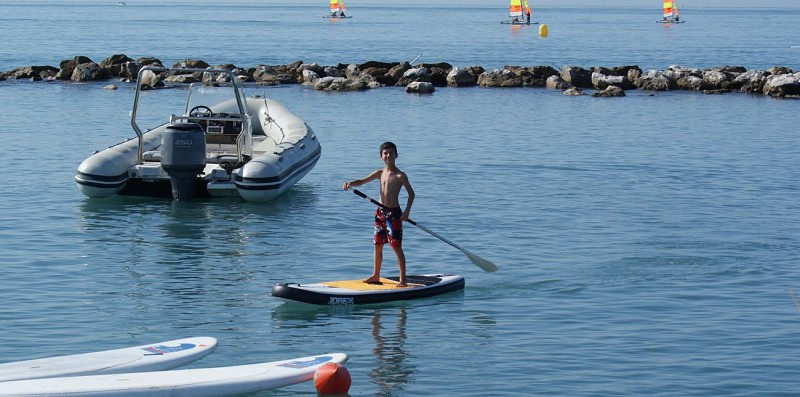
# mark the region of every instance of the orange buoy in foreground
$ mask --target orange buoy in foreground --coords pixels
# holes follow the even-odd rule
[[[315,371],[314,378],[314,386],[318,393],[323,394],[343,394],[348,392],[351,384],[351,378],[348,370],[343,366],[337,363],[329,362],[322,365]]]

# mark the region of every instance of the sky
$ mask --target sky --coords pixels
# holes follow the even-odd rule
[[[738,8],[763,7],[800,8],[800,0],[675,0],[679,8],[722,7],[734,7]],[[543,0],[529,0],[530,3],[539,6],[622,6],[649,7],[655,4],[660,7],[661,0]],[[406,1],[412,1],[417,4],[431,4],[435,3],[452,4],[464,4],[491,5],[499,2],[506,3],[506,1],[494,0],[403,0]],[[350,2],[358,2],[381,3],[381,0],[351,0]]]
[[[785,8],[800,9],[800,0],[674,0],[680,9],[685,8]],[[632,7],[659,8],[662,0],[529,0],[532,6],[539,7],[574,7],[585,6]],[[353,6],[360,5],[379,5],[388,4],[417,5],[450,5],[505,6],[509,0],[403,0],[399,2],[395,0],[345,0],[346,4]],[[310,5],[322,3],[326,5],[328,0],[232,0],[231,3],[260,4],[295,4]],[[190,0],[127,0],[128,4],[141,3],[186,3]],[[60,1],[76,1],[74,0],[26,0],[30,3]],[[220,3],[220,0],[191,0],[197,3]],[[89,2],[112,2],[116,4],[116,0],[82,0]],[[1,4],[10,0],[0,0]]]
[[[679,8],[787,8],[800,9],[800,0],[674,0]],[[660,7],[661,0],[529,0],[532,6],[539,7],[607,6],[616,7]],[[359,5],[401,4],[408,5],[469,5],[488,6],[503,5],[507,4],[508,0],[403,0],[399,2],[395,0],[345,0],[346,4],[354,6]],[[327,3],[328,0],[232,0],[231,3],[284,4],[295,4],[310,5],[322,3]],[[127,0],[128,4],[141,3],[184,3],[190,0]],[[26,0],[32,3],[42,2],[61,1],[66,0]],[[199,3],[221,2],[218,0],[192,0]],[[116,2],[116,0],[82,0],[90,2]],[[9,0],[0,0],[3,4]]]
[[[800,0],[675,0],[679,8],[761,8],[766,7],[789,8],[800,8]],[[654,4],[659,8],[662,0],[529,0],[532,5],[541,6],[617,6],[650,7]],[[466,4],[473,5],[486,5],[505,4],[508,0],[403,0],[402,4],[427,4],[462,5]],[[346,4],[377,4],[396,3],[398,0],[346,0]],[[325,2],[325,0],[295,0],[300,3],[314,3]],[[261,0],[262,3],[271,1],[282,2],[286,0]]]
[[[800,4],[800,0],[761,0],[757,1],[751,0],[677,0],[676,3],[679,7],[738,7],[744,8],[753,7],[798,7]],[[662,1],[656,0],[605,0],[601,1],[581,0],[531,0],[540,5],[549,5],[553,6],[564,5],[586,5],[633,6],[650,7],[653,3],[660,5]]]

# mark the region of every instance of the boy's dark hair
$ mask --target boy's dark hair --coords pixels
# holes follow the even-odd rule
[[[395,155],[398,155],[397,147],[396,146],[393,142],[388,141],[381,144],[381,145],[379,149],[379,154],[381,154],[382,153],[384,149],[392,149],[395,153]]]

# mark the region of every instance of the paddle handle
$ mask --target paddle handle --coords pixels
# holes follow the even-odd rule
[[[385,209],[392,209],[385,205],[369,197],[365,194],[357,189],[353,189],[353,192],[357,195],[374,204]],[[417,223],[410,219],[405,220],[411,224],[415,226],[419,226]]]

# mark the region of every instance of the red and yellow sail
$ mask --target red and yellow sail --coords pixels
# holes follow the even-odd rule
[[[346,10],[343,0],[330,0],[330,12],[332,13],[336,13],[341,12]]]
[[[510,0],[510,8],[509,12],[511,17],[523,17],[523,8],[526,14],[530,14],[530,8],[527,0]]]
[[[677,9],[674,4],[674,0],[663,0],[663,17],[668,18],[679,15],[678,14]]]

